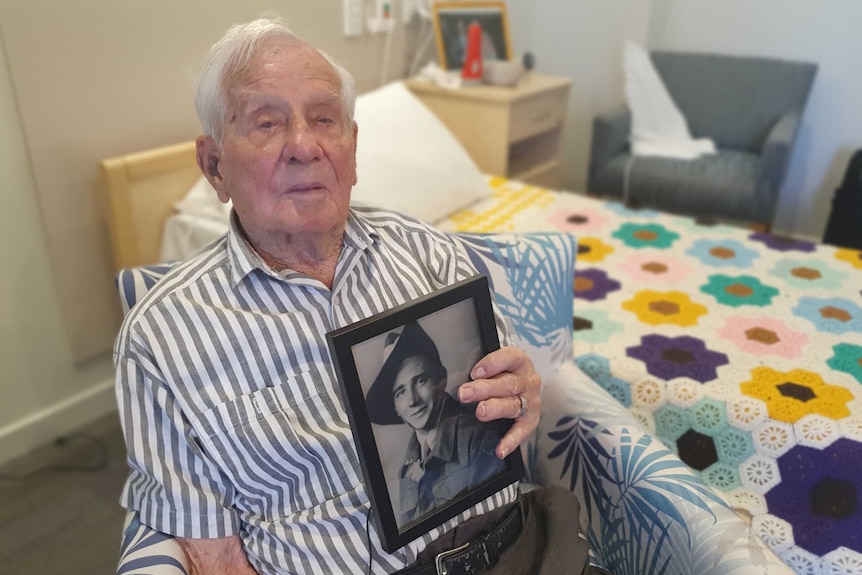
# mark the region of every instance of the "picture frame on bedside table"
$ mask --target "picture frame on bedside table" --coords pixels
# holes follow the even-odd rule
[[[487,277],[478,275],[371,317],[326,334],[361,466],[373,518],[384,549],[391,553],[523,477],[525,468],[519,448],[500,461],[495,455],[495,448],[514,420],[480,421],[475,416],[476,404],[462,404],[456,399],[458,387],[470,380],[470,373],[477,360],[499,348],[499,344]]]
[[[489,1],[463,2],[435,2],[432,7],[439,62],[440,67],[446,70],[458,70],[462,68],[467,46],[467,29],[471,23],[476,22],[482,27],[481,55],[483,60],[512,60],[512,50],[505,2]]]

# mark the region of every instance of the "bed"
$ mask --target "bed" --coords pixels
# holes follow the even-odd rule
[[[445,230],[564,230],[576,234],[579,244],[575,278],[574,349],[577,364],[623,405],[737,511],[750,518],[754,531],[798,573],[858,572],[862,562],[862,344],[862,252],[769,235],[740,228],[645,210],[631,210],[617,203],[536,188],[500,179],[491,179],[492,197],[438,224]]]
[[[415,170],[426,169],[409,162],[388,174],[360,173],[359,199],[420,213],[440,212],[428,219],[447,232],[568,232],[578,237],[572,325],[576,363],[712,488],[788,566],[798,573],[862,573],[862,252],[756,232],[731,225],[630,208],[580,194],[549,190],[456,168],[451,174],[416,177]],[[185,257],[225,231],[225,212],[207,200],[195,167],[193,142],[104,162],[101,168],[108,196],[115,261],[117,269]],[[434,139],[426,133],[404,136],[402,115],[388,100],[380,117],[373,117],[360,100],[356,108],[360,131],[360,168],[373,162],[368,153],[393,160],[394,147],[411,147],[403,138],[415,137],[425,146]],[[403,193],[405,183],[385,180],[406,175],[419,190],[412,199],[371,197],[388,184]],[[384,134],[363,153],[368,124],[375,125]],[[550,435],[563,444],[567,436],[563,427]],[[439,134],[441,146],[460,147]],[[401,130],[399,137],[386,138],[386,130]],[[451,199],[460,205],[455,211],[445,208]],[[423,186],[439,186],[432,196]]]

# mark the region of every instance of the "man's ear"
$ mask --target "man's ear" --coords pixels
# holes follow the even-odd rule
[[[211,185],[216,191],[219,198],[223,203],[227,203],[230,199],[230,195],[224,183],[224,180],[220,171],[220,150],[215,140],[210,136],[199,136],[196,141],[196,155],[197,163],[201,171]]]

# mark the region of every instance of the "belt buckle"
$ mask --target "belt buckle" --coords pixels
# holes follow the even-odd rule
[[[437,554],[435,558],[435,564],[437,575],[448,575],[448,571],[442,561],[450,556],[454,555],[467,548],[470,544],[469,540],[468,542],[460,546]]]

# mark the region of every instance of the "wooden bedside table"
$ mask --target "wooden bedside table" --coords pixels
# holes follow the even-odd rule
[[[560,139],[568,105],[568,96],[571,83],[569,79],[530,73],[516,87],[479,86],[448,90],[432,84],[411,80],[405,81],[406,86],[430,108],[459,140],[483,172],[556,189],[560,184],[560,166],[559,153]]]

